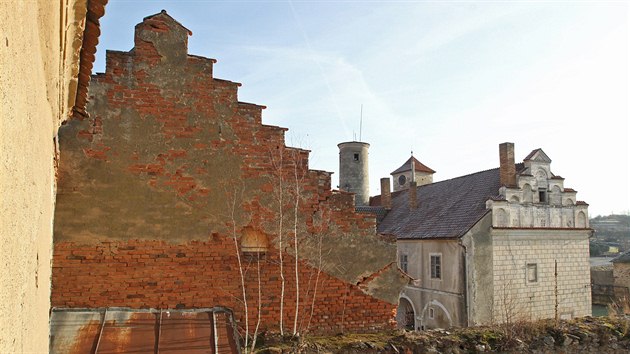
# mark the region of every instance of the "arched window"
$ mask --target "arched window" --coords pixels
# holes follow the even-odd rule
[[[414,310],[412,305],[408,300],[404,298],[400,298],[398,307],[397,311],[396,320],[399,328],[410,330],[415,330],[415,315]]]

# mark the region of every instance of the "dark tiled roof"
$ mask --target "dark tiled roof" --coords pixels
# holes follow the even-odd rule
[[[381,195],[377,195],[370,197],[369,204],[371,206],[381,206],[382,204],[381,199]],[[394,198],[404,192],[406,190],[398,190],[400,191],[391,192],[391,197]]]
[[[384,219],[387,214],[387,210],[384,207],[380,206],[355,206],[355,211],[359,213],[370,213],[376,215],[377,223],[379,223]]]
[[[395,174],[411,170],[411,163],[413,159],[415,167],[415,171],[421,172],[434,173],[435,173],[435,171],[423,164],[415,158],[412,156],[401,166],[391,173],[392,175]]]
[[[485,204],[487,200],[498,196],[500,185],[499,168],[488,170],[452,179],[421,186],[417,188],[417,209],[409,210],[408,189],[397,195],[392,197],[392,209],[378,226],[378,232],[382,234],[390,234],[395,236],[399,239],[455,238],[463,236],[470,228],[489,212],[486,208]]]

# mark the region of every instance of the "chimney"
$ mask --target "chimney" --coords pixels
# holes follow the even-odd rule
[[[515,169],[514,148],[514,143],[505,143],[499,144],[500,160],[500,185],[508,187],[516,187],[516,173]]]
[[[409,192],[409,205],[410,209],[416,209],[417,207],[417,182],[413,181],[411,183],[410,181]]]
[[[381,188],[381,205],[387,210],[391,210],[392,206],[391,194],[390,185],[390,179],[386,177],[385,178],[381,178],[380,182]]]

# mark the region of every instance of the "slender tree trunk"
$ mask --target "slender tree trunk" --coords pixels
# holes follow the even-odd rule
[[[296,299],[294,320],[293,333],[294,336],[298,334],[298,328],[297,328],[299,313],[300,292],[299,281],[299,260],[298,237],[298,218],[300,194],[300,184],[301,180],[298,176],[298,161],[297,156],[294,160],[294,181],[295,185],[294,192],[295,190],[294,213],[294,237],[295,259],[295,279]]]
[[[260,253],[257,253],[257,269],[258,291],[258,300],[257,317],[257,321],[252,339],[251,350],[250,352],[253,353],[255,349],[259,327],[261,322],[262,304],[261,278],[260,271]]]
[[[240,277],[243,305],[244,303],[245,329],[245,346],[246,352],[248,347],[249,327],[249,317],[244,274],[240,254],[240,250],[237,237],[236,226],[235,214],[236,206],[236,186],[234,192],[232,196],[230,205],[232,229],[232,236],[234,243],[235,249],[235,253],[237,257],[238,266]]]
[[[283,170],[284,166],[283,159],[283,152],[281,149],[279,152],[278,160],[275,159],[272,151],[270,154],[271,161],[278,178],[277,192],[278,212],[278,237],[279,259],[279,267],[281,283],[279,326],[280,334],[284,336],[284,322],[283,324],[284,310],[285,284],[284,265],[284,259],[283,249],[284,247],[283,240],[284,206],[284,181]]]

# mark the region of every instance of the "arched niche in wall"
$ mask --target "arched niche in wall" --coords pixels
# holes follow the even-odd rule
[[[520,201],[518,196],[514,195],[510,198],[510,203],[519,203]]]
[[[575,203],[571,198],[567,198],[565,202],[566,207],[567,206],[571,206],[575,204]]]
[[[576,218],[576,227],[579,228],[586,228],[586,215],[583,211],[579,211]]]
[[[268,236],[264,233],[258,230],[254,229],[250,227],[246,227],[243,231],[241,239],[241,251],[244,253],[266,253],[269,247],[269,240]]]
[[[548,178],[547,174],[545,170],[541,168],[540,168],[536,171],[535,176],[538,188],[542,188],[547,189],[548,187]]]
[[[549,201],[551,205],[560,205],[562,204],[562,200],[561,191],[559,186],[553,186],[551,189],[549,197]]]
[[[506,211],[502,208],[498,208],[497,210],[496,208],[496,226],[499,227],[507,227],[508,225],[508,216]]]

